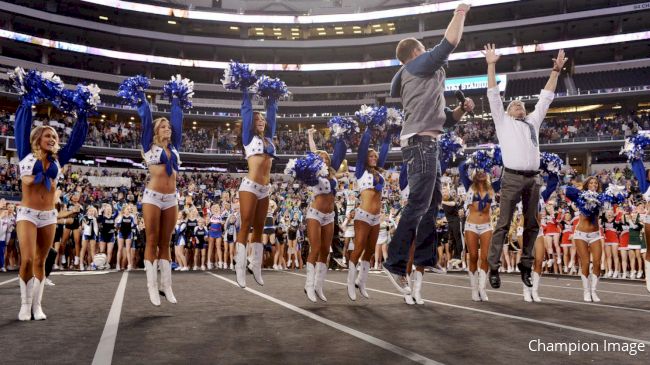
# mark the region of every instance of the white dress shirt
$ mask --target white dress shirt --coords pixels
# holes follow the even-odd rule
[[[540,165],[540,155],[539,146],[535,146],[532,141],[530,128],[521,121],[516,120],[507,114],[503,107],[503,102],[497,87],[487,89],[487,94],[498,140],[502,152],[504,167],[516,170],[529,171],[535,171],[539,169]],[[539,130],[550,105],[554,97],[554,93],[547,90],[541,90],[538,101],[533,112],[529,114],[525,117],[525,122],[532,125],[539,141]]]

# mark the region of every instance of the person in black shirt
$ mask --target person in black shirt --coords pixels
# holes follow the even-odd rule
[[[199,252],[201,257],[201,270],[206,270],[206,254],[207,244],[208,230],[205,224],[205,218],[198,218],[198,225],[194,229],[193,235],[195,240],[195,251],[194,256],[195,268],[199,261]]]
[[[117,257],[118,261],[116,266],[119,271],[123,262],[122,258],[124,254],[122,250],[125,246],[125,253],[128,265],[127,266],[127,272],[133,268],[132,264],[131,245],[133,237],[133,232],[136,225],[137,224],[135,218],[132,214],[132,210],[130,205],[126,204],[122,209],[120,216],[118,216],[116,224],[118,228],[118,252]]]
[[[461,229],[461,220],[459,214],[460,205],[459,205],[451,194],[449,188],[443,188],[443,195],[442,208],[447,221],[448,229],[449,246],[452,256],[450,263],[452,267],[458,268],[461,262],[461,255],[463,250]]]
[[[113,212],[111,204],[103,204],[100,213],[100,217],[98,218],[99,232],[99,249],[100,253],[107,253],[107,261],[105,267],[106,269],[110,268],[110,263],[112,258],[115,241],[115,234],[116,216]]]

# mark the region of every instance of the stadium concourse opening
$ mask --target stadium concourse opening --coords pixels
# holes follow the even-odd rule
[[[650,361],[650,166],[645,153],[650,145],[650,8],[645,0],[550,1],[546,0],[330,1],[0,0],[0,303],[1,363],[111,364],[396,364],[557,364],[642,364]]]

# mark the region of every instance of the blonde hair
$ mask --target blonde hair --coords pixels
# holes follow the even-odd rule
[[[45,157],[43,152],[40,146],[41,139],[46,129],[47,130],[51,130],[56,139],[55,145],[53,146],[52,153],[55,157],[60,148],[58,134],[54,128],[50,126],[38,126],[31,131],[30,136],[30,140],[31,150],[34,155],[36,159],[41,159]]]
[[[163,143],[162,138],[159,133],[159,130],[162,125],[163,122],[167,122],[171,128],[171,124],[168,119],[164,117],[156,118],[153,122],[153,139],[152,143],[159,146],[163,147],[167,147]]]

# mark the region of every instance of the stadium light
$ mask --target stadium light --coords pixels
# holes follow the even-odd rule
[[[230,26],[229,29],[232,30],[239,30],[239,27],[237,26]]]
[[[168,20],[167,23],[172,25],[176,25],[177,23],[176,21],[172,20]]]
[[[186,67],[193,67],[213,69],[226,69],[230,63],[223,61],[195,60],[119,51],[48,39],[11,31],[0,29],[0,38],[9,39],[20,42],[67,51],[137,62],[144,62]],[[565,49],[641,41],[650,39],[650,31],[639,31],[641,32],[601,36],[537,44],[506,47],[497,49],[498,53],[503,56],[519,54],[543,52]],[[295,64],[260,64],[250,63],[251,68],[261,71],[320,71],[369,69],[400,66],[399,60],[394,59],[353,62],[342,62]],[[480,59],[484,57],[479,49],[475,51],[457,52],[450,55],[449,61]]]
[[[108,21],[110,19],[107,17],[102,15],[100,16],[99,17],[100,20]]]
[[[115,0],[81,0],[85,2],[125,10],[164,16],[170,15],[180,18],[234,23],[257,24],[313,24],[334,23],[377,20],[454,10],[460,3],[467,2],[475,7],[517,2],[522,0],[460,0],[398,8],[358,13],[348,13],[317,15],[256,15],[236,14],[210,11],[190,10],[138,3],[129,1]]]

